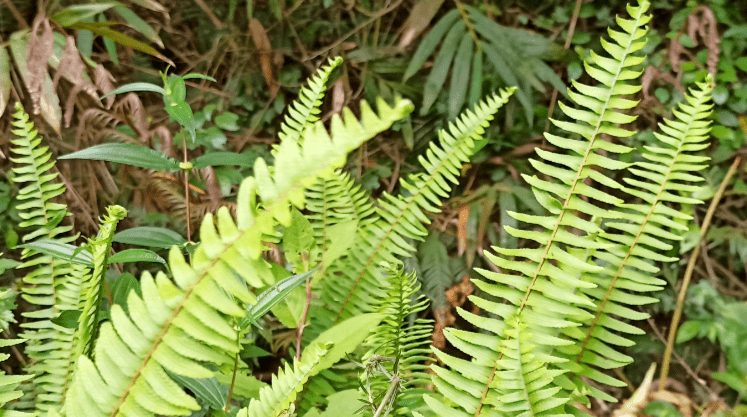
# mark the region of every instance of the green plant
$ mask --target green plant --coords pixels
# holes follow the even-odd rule
[[[632,345],[628,335],[642,331],[628,322],[646,317],[633,307],[656,301],[645,294],[662,289],[656,264],[674,260],[658,252],[670,250],[690,218],[671,206],[700,203],[690,195],[707,158],[692,154],[708,146],[711,77],[698,84],[654,136],[660,141],[639,154],[624,144],[636,133],[620,126],[636,120],[622,111],[634,108],[640,52],[645,46],[648,1],[640,2],[602,44],[610,58],[592,53],[584,67],[599,87],[575,82],[568,95],[577,106],[559,105],[568,118],[552,122],[567,133],[544,135],[560,152],[537,149],[538,159],[529,161],[541,175],[524,177],[547,216],[510,212],[515,220],[531,226],[524,230],[504,222],[514,241],[485,255],[497,271],[477,270],[485,278],[472,280],[480,291],[469,300],[488,315],[460,310],[460,316],[477,330],[449,329],[444,335],[463,355],[434,350],[442,365],[433,365],[436,394],[425,390],[429,323],[421,317],[426,307],[415,276],[391,265],[416,253],[415,242],[429,235],[425,226],[452,192],[466,161],[485,144],[484,128],[516,89],[503,90],[456,118],[419,159],[423,171],[401,179],[398,195],[384,193],[376,202],[342,170],[349,152],[412,112],[412,103],[398,98],[391,107],[381,99],[375,112],[363,102],[360,121],[347,109],[332,117],[330,134],[318,118],[327,80],[339,59],[322,69],[290,108],[271,164],[260,158],[253,163],[253,175],[243,179],[237,195],[235,219],[226,207],[205,216],[194,244],[166,230],[150,228],[115,235],[116,222],[126,213],[115,205],[102,220],[99,236],[78,248],[59,226],[67,208],[49,201],[63,187],[55,185],[51,159],[20,108],[16,116],[21,171],[32,184],[21,192],[28,207],[43,207],[24,215],[36,219],[23,247],[43,267],[29,271],[23,291],[30,303],[41,308],[29,314],[29,340],[28,352],[38,352],[34,367],[53,376],[32,380],[24,400],[9,406],[44,412],[51,416],[194,415],[257,417],[288,415],[330,416],[350,402],[375,417],[390,415],[443,416],[563,415],[583,413],[575,405],[590,405],[589,396],[615,401],[596,384],[623,385],[605,372],[632,362],[619,348]],[[185,174],[185,186],[197,160],[176,160],[145,147],[104,144],[63,157],[96,159]],[[186,97],[186,79],[203,76],[163,76],[163,86],[131,83],[115,92],[148,91],[162,94],[167,113],[184,128],[184,147],[197,136],[198,124]],[[268,311],[290,330],[288,360],[268,385],[250,375],[256,341],[279,327]],[[149,251],[110,254],[114,240],[170,249],[165,270],[116,277],[108,297],[106,274],[110,263],[161,258]],[[0,375],[0,388],[15,400],[20,379]],[[282,252],[285,262],[269,263],[266,251]],[[50,371],[54,360],[67,363],[64,375]],[[424,265],[427,274],[447,275],[446,270]],[[625,174],[622,182],[612,179],[608,169]],[[47,266],[58,262],[66,268],[53,274]],[[238,166],[245,156],[233,154]],[[440,247],[428,239],[423,246]]]

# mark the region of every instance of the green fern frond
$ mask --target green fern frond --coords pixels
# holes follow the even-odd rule
[[[89,356],[98,332],[98,324],[100,320],[101,304],[104,288],[103,284],[107,273],[112,243],[118,222],[127,217],[127,210],[119,205],[106,207],[107,213],[101,220],[98,235],[94,238],[89,240],[87,247],[89,248],[92,255],[94,265],[91,279],[86,282],[84,293],[85,304],[82,309],[75,344],[76,351],[75,356],[85,355]]]
[[[289,408],[295,399],[297,394],[303,387],[308,378],[319,370],[314,368],[322,359],[331,346],[324,347],[316,345],[309,349],[305,350],[302,361],[295,360],[293,364],[287,363],[284,369],[280,370],[277,376],[273,376],[271,385],[262,389],[259,394],[259,399],[251,399],[249,406],[239,411],[237,417],[276,417]]]
[[[323,330],[342,320],[371,311],[375,305],[372,301],[382,296],[381,288],[384,282],[379,266],[381,261],[395,263],[397,256],[409,257],[415,250],[406,240],[413,239],[421,240],[428,233],[423,225],[430,222],[424,213],[436,213],[440,211],[441,199],[448,197],[452,184],[457,182],[461,166],[472,155],[475,142],[482,139],[484,129],[500,107],[506,103],[515,89],[511,88],[493,96],[476,106],[474,112],[468,111],[455,121],[449,124],[449,130],[439,132],[440,145],[432,142],[424,157],[419,158],[425,172],[400,181],[405,195],[398,198],[386,193],[378,200],[380,207],[375,208],[378,218],[365,228],[360,229],[348,256],[339,258],[327,271],[326,278],[322,278],[321,305],[313,305],[310,311],[310,327],[305,334],[313,337]]]
[[[430,381],[430,376],[425,372],[433,328],[432,321],[416,317],[411,325],[409,319],[427,308],[428,300],[422,295],[417,297],[420,287],[415,273],[406,275],[400,266],[384,267],[388,276],[386,294],[375,310],[385,317],[364,344],[372,348],[362,359],[371,362],[373,357],[386,358],[381,364],[389,374],[398,376],[404,389],[393,398],[393,415],[409,415],[412,411],[424,405],[423,394],[428,391],[425,387]],[[383,397],[390,385],[390,378],[375,378],[369,374],[373,398]],[[374,375],[380,373],[373,371]]]
[[[563,395],[561,388],[553,385],[554,379],[567,371],[561,370],[548,370],[548,364],[563,360],[535,351],[536,346],[531,343],[532,335],[526,331],[528,326],[519,317],[510,317],[506,322],[507,326],[503,335],[504,339],[500,351],[501,356],[496,363],[501,370],[496,377],[496,390],[501,393],[490,399],[496,409],[484,410],[480,416],[519,416],[523,417],[534,416],[571,416],[563,413],[562,406],[569,401],[569,397]],[[434,365],[433,370],[442,378],[433,380],[441,392],[465,409],[475,408],[477,399],[453,388],[464,383],[465,378]],[[470,415],[460,411],[456,412],[430,396],[426,396],[426,401],[439,415],[464,416]],[[466,372],[472,371],[481,372],[459,363],[462,359],[450,358],[446,364]]]
[[[195,249],[190,265],[176,246],[170,251],[169,266],[174,278],[173,282],[162,272],[154,278],[146,272],[141,278],[142,297],[132,290],[127,299],[129,317],[118,304],[111,307],[111,321],[101,325],[99,338],[94,349],[94,362],[84,355],[77,360],[73,383],[66,398],[65,411],[68,417],[84,415],[93,417],[118,416],[188,415],[199,407],[195,399],[185,393],[165,372],[192,378],[210,378],[214,375],[204,364],[232,363],[240,348],[234,320],[245,316],[246,305],[257,301],[247,286],[258,288],[274,282],[270,265],[260,257],[264,249],[263,236],[272,233],[278,223],[288,227],[291,219],[291,207],[303,207],[305,189],[315,183],[319,177],[327,177],[344,164],[346,154],[413,110],[410,101],[400,100],[392,108],[382,101],[378,103],[379,114],[374,113],[366,104],[362,106],[362,124],[345,108],[342,118],[333,116],[330,136],[320,121],[305,131],[303,145],[292,141],[282,141],[275,156],[274,169],[270,169],[262,158],[254,166],[255,177],[245,179],[238,192],[237,222],[233,220],[227,208],[221,208],[215,216],[208,214],[204,219],[200,232],[201,244]],[[257,202],[257,196],[261,198],[261,207]]]
[[[329,59],[328,64],[318,70],[316,74],[309,80],[309,84],[301,89],[297,99],[287,108],[288,112],[281,125],[280,131],[278,135],[281,141],[303,142],[303,132],[319,120],[320,107],[326,90],[326,84],[333,70],[339,66],[344,60],[340,57],[333,59]]]
[[[552,215],[543,217],[509,212],[515,219],[538,227],[533,230],[521,230],[506,226],[506,231],[513,236],[538,243],[536,249],[519,249],[493,248],[500,256],[485,253],[490,261],[504,271],[513,271],[515,275],[478,270],[489,281],[473,280],[474,284],[487,294],[507,302],[498,303],[474,296],[470,298],[474,304],[497,318],[481,317],[460,309],[458,314],[483,331],[478,333],[449,329],[443,333],[451,344],[474,358],[472,362],[459,361],[461,368],[441,372],[440,385],[454,395],[465,398],[457,404],[470,416],[499,415],[497,399],[506,394],[500,387],[503,368],[501,348],[508,319],[520,315],[532,336],[530,341],[541,353],[574,343],[557,335],[558,330],[576,327],[593,316],[582,307],[595,308],[594,302],[576,289],[592,289],[597,285],[578,278],[577,271],[588,273],[599,272],[602,267],[581,260],[571,253],[585,249],[597,250],[611,248],[612,244],[595,241],[595,235],[602,231],[596,223],[582,218],[583,214],[598,218],[618,218],[619,213],[598,208],[593,201],[603,204],[619,205],[623,201],[583,182],[589,178],[605,186],[618,189],[622,186],[594,168],[623,169],[629,165],[604,156],[599,152],[626,153],[632,149],[600,139],[602,134],[618,137],[629,137],[635,133],[615,126],[633,121],[635,117],[618,112],[632,107],[637,103],[622,96],[638,92],[641,87],[628,83],[641,75],[630,68],[643,62],[644,58],[633,54],[645,46],[648,1],[643,0],[638,7],[627,7],[632,19],[616,18],[623,31],[608,30],[613,42],[602,40],[602,45],[612,58],[604,57],[592,53],[593,63],[585,62],[586,71],[602,85],[594,87],[574,82],[575,91],[569,91],[570,98],[583,109],[577,109],[561,104],[562,112],[577,122],[553,121],[556,126],[570,133],[579,135],[582,139],[573,139],[545,133],[547,140],[559,148],[571,151],[570,156],[536,149],[540,160],[530,160],[537,171],[558,182],[525,176],[538,200]],[[440,351],[436,354],[445,363],[455,363],[459,359]],[[457,410],[442,404],[439,415],[458,415]],[[582,235],[573,234],[571,229],[581,230]],[[466,366],[471,368],[471,372],[463,372]],[[530,262],[521,261],[512,257],[523,258]]]
[[[23,391],[17,391],[18,386],[23,382],[30,379],[35,375],[6,375],[4,371],[0,370],[0,415],[4,416],[13,417],[31,416],[31,414],[9,411],[3,411],[6,404],[19,398],[23,395]],[[0,339],[0,348],[10,347],[24,342],[24,339]],[[0,353],[0,363],[6,360],[11,356],[8,354]]]
[[[699,200],[683,196],[700,188],[686,183],[702,181],[702,177],[692,174],[705,168],[708,157],[690,154],[707,148],[710,128],[712,80],[709,76],[697,89],[693,88],[674,112],[675,120],[666,119],[659,126],[662,133],[654,132],[660,144],[644,147],[642,155],[645,160],[628,169],[633,176],[623,179],[629,185],[624,191],[643,201],[638,204],[626,204],[622,218],[628,222],[610,221],[605,224],[611,230],[600,233],[601,238],[616,245],[609,250],[596,252],[596,264],[605,265],[603,270],[589,275],[585,279],[597,284],[598,288],[581,290],[598,305],[592,319],[581,328],[566,329],[565,334],[578,343],[560,349],[573,363],[566,367],[577,375],[610,385],[621,386],[625,384],[594,369],[598,367],[607,369],[620,367],[632,362],[632,358],[619,352],[618,347],[632,346],[633,342],[626,338],[627,334],[643,334],[642,330],[624,323],[619,319],[638,320],[648,318],[647,314],[634,310],[635,306],[658,302],[657,298],[639,294],[662,290],[666,282],[655,277],[660,270],[649,261],[669,262],[679,259],[667,257],[659,253],[672,249],[671,241],[679,241],[683,237],[675,232],[688,230],[681,222],[691,220],[690,216],[665,204],[700,204]],[[606,401],[615,401],[612,397],[595,390]]]
[[[306,191],[306,208],[310,213],[308,217],[314,229],[314,233],[317,246],[324,252],[329,240],[330,227],[346,221],[355,221],[358,227],[364,227],[374,220],[374,210],[373,205],[367,193],[360,186],[355,184],[349,174],[337,171],[327,179],[321,179]]]
[[[33,403],[37,411],[44,412],[60,407],[69,376],[69,362],[72,356],[73,330],[54,324],[51,320],[57,318],[65,311],[78,310],[81,297],[82,279],[87,273],[87,269],[63,260],[53,258],[27,249],[21,254],[25,262],[18,267],[31,269],[23,278],[22,298],[42,309],[22,313],[32,321],[22,325],[26,330],[21,336],[28,340],[26,352],[33,363],[27,370],[35,375]],[[13,124],[12,151],[16,156],[10,159],[17,165],[12,168],[16,175],[15,182],[24,185],[19,191],[18,199],[22,202],[17,208],[22,219],[20,226],[29,230],[23,237],[23,241],[51,240],[68,244],[76,238],[69,234],[73,227],[61,225],[62,220],[70,214],[64,204],[53,203],[53,199],[65,192],[65,184],[55,181],[58,175],[53,170],[55,163],[47,147],[41,146],[42,139],[19,103],[17,103]]]

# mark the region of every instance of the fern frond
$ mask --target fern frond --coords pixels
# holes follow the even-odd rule
[[[626,204],[622,218],[627,222],[610,221],[605,224],[611,231],[600,232],[600,237],[615,245],[609,250],[596,252],[596,263],[605,266],[602,271],[589,274],[585,279],[597,284],[598,288],[581,290],[598,305],[592,319],[582,327],[565,330],[565,334],[578,343],[560,349],[573,363],[566,367],[577,375],[614,386],[626,385],[594,369],[598,367],[607,369],[620,367],[632,362],[632,358],[619,352],[617,348],[634,345],[625,335],[632,334],[644,334],[641,330],[620,320],[643,320],[649,316],[634,309],[635,306],[654,303],[659,300],[643,294],[661,290],[667,282],[655,277],[660,270],[650,262],[669,262],[679,259],[666,257],[660,253],[672,249],[671,241],[679,241],[683,237],[675,231],[685,232],[687,228],[682,222],[693,218],[666,204],[700,204],[699,200],[683,196],[700,188],[686,183],[702,181],[702,177],[692,174],[705,168],[708,157],[690,154],[707,148],[710,128],[712,80],[710,76],[691,90],[684,101],[673,111],[675,120],[666,119],[659,126],[661,133],[653,133],[660,143],[644,147],[642,155],[645,160],[628,169],[633,176],[623,179],[629,186],[623,190],[643,201],[638,204]],[[615,401],[609,395],[599,395],[606,401]]]
[[[310,213],[308,217],[313,227],[316,244],[324,252],[329,240],[330,227],[346,221],[355,221],[358,227],[364,227],[374,220],[374,208],[369,196],[360,186],[355,184],[349,174],[337,171],[327,179],[321,179],[306,191],[306,208]]]
[[[384,280],[379,267],[380,261],[395,263],[397,256],[409,257],[415,251],[405,239],[421,239],[428,233],[423,225],[430,222],[424,213],[439,213],[442,198],[448,197],[452,184],[457,182],[461,166],[472,155],[475,142],[482,139],[484,129],[500,107],[506,103],[515,89],[511,88],[493,96],[476,106],[474,112],[468,111],[455,121],[449,124],[449,131],[439,131],[440,146],[432,141],[425,157],[419,158],[425,173],[401,180],[401,185],[407,194],[398,198],[386,193],[378,200],[380,207],[375,208],[378,218],[365,228],[360,229],[348,256],[339,258],[327,271],[326,278],[322,278],[321,305],[313,305],[310,311],[310,327],[305,334],[312,336],[340,321],[372,310],[374,306],[373,300],[379,298]]]
[[[22,325],[26,330],[21,336],[29,341],[25,351],[33,362],[27,371],[36,375],[34,383],[34,406],[37,411],[43,412],[60,407],[69,376],[68,367],[72,354],[73,330],[54,324],[51,320],[70,310],[78,310],[81,297],[82,279],[87,273],[86,269],[66,261],[39,254],[27,249],[21,254],[25,262],[17,267],[32,269],[24,276],[21,297],[42,309],[22,313],[32,321]],[[21,203],[17,208],[22,219],[20,226],[29,230],[23,237],[23,241],[51,240],[67,244],[76,238],[69,234],[73,227],[61,225],[62,220],[70,214],[64,204],[53,203],[53,199],[65,192],[65,184],[55,181],[58,174],[53,171],[55,163],[47,147],[41,146],[42,139],[19,103],[17,103],[13,123],[15,139],[11,139],[14,165],[15,183],[27,185],[20,188],[18,198]]]
[[[257,301],[247,286],[258,288],[275,282],[269,265],[262,258],[264,236],[273,232],[278,223],[288,227],[291,219],[291,206],[303,207],[305,189],[315,183],[319,177],[327,177],[344,164],[347,153],[413,110],[410,101],[400,100],[392,108],[382,101],[378,102],[379,114],[374,113],[366,104],[362,105],[362,124],[345,108],[342,118],[333,116],[330,136],[320,121],[305,131],[303,145],[292,141],[282,142],[275,156],[274,169],[270,169],[262,158],[254,166],[255,177],[244,179],[238,194],[237,221],[232,220],[227,208],[221,208],[215,216],[207,214],[200,229],[201,244],[195,249],[190,265],[176,246],[170,251],[169,266],[174,278],[173,282],[162,272],[154,278],[146,272],[141,278],[142,297],[132,290],[127,299],[129,317],[118,304],[111,308],[111,322],[102,323],[94,352],[94,362],[82,355],[76,364],[73,383],[66,398],[65,411],[68,417],[84,415],[93,417],[118,416],[188,415],[199,407],[195,399],[185,393],[165,372],[192,378],[210,378],[214,375],[204,364],[233,363],[233,356],[239,352],[238,334],[233,322],[245,315],[246,305]],[[257,195],[263,200],[260,207],[257,202]]]
[[[119,205],[106,207],[107,213],[101,220],[99,234],[94,238],[89,240],[87,247],[89,248],[92,255],[94,265],[91,279],[87,281],[84,291],[84,297],[85,303],[82,309],[77,333],[75,339],[76,358],[82,355],[90,355],[98,330],[98,324],[100,320],[101,304],[104,289],[103,285],[108,268],[108,261],[115,232],[118,223],[127,216],[127,210]]]
[[[13,417],[31,416],[31,414],[10,411],[4,412],[6,404],[19,398],[23,395],[23,391],[17,391],[18,386],[23,382],[32,378],[35,375],[6,375],[4,371],[0,370],[0,415],[4,416]],[[0,339],[0,348],[10,347],[24,342],[24,339]],[[6,360],[11,356],[8,354],[0,353],[0,363]]]
[[[340,57],[333,59],[329,59],[328,64],[318,70],[316,74],[309,80],[308,86],[304,86],[300,91],[297,99],[287,108],[288,112],[281,125],[280,131],[278,135],[281,141],[302,142],[304,131],[319,120],[320,107],[326,90],[326,84],[333,70],[340,65],[344,60]]]
[[[410,318],[426,309],[429,301],[422,295],[417,297],[420,287],[415,273],[406,275],[400,266],[390,266],[385,268],[388,276],[386,295],[375,310],[385,317],[364,344],[372,349],[363,357],[363,361],[373,361],[374,356],[386,358],[381,364],[391,376],[396,374],[405,390],[391,399],[394,405],[392,415],[408,415],[423,405],[423,394],[428,391],[424,386],[430,382],[430,376],[423,371],[428,367],[424,364],[428,359],[430,340],[433,330],[432,320],[417,318],[410,325]],[[373,398],[383,397],[390,385],[390,378],[376,378],[371,384]],[[369,374],[369,380],[374,378]]]
[[[239,411],[237,417],[276,417],[289,408],[309,377],[319,370],[314,368],[328,351],[329,346],[325,347],[315,345],[310,349],[306,350],[301,361],[295,360],[293,364],[287,363],[285,368],[280,370],[277,376],[273,375],[271,385],[263,388],[259,394],[259,399],[251,399],[249,406]]]
[[[577,122],[551,121],[558,127],[570,133],[579,135],[583,139],[573,139],[545,133],[547,140],[559,148],[571,151],[570,156],[536,149],[540,160],[530,160],[537,171],[558,182],[525,176],[538,200],[552,215],[543,217],[509,212],[515,219],[538,227],[534,230],[521,230],[506,226],[506,231],[513,236],[538,243],[539,247],[532,249],[493,248],[500,256],[486,254],[490,261],[504,271],[513,271],[515,275],[478,270],[489,281],[473,280],[474,284],[487,294],[507,302],[498,303],[474,296],[470,298],[474,304],[497,318],[481,317],[460,309],[458,314],[483,331],[478,333],[449,329],[443,333],[451,344],[474,358],[472,362],[466,362],[438,350],[437,355],[446,364],[460,363],[460,368],[441,372],[440,386],[450,394],[464,399],[456,403],[470,416],[500,415],[497,399],[506,394],[502,388],[503,354],[501,350],[508,319],[520,315],[532,337],[529,343],[537,347],[540,353],[574,343],[557,336],[558,330],[576,327],[593,316],[581,307],[595,308],[594,302],[576,289],[593,288],[597,285],[580,279],[575,272],[599,272],[602,267],[581,260],[572,254],[577,250],[612,248],[612,244],[596,241],[594,236],[602,230],[596,223],[582,218],[583,214],[599,218],[619,218],[617,211],[600,209],[593,201],[603,204],[619,205],[623,201],[583,182],[589,178],[605,186],[618,189],[622,186],[594,168],[623,169],[629,165],[604,156],[599,152],[624,153],[632,149],[602,140],[602,134],[618,137],[629,137],[635,133],[615,126],[633,121],[635,117],[618,112],[632,107],[637,103],[622,96],[638,92],[641,87],[630,84],[641,73],[630,68],[643,62],[644,58],[633,54],[645,46],[646,24],[651,19],[646,13],[650,3],[643,0],[638,7],[627,7],[632,19],[616,18],[623,31],[608,30],[612,41],[602,40],[602,45],[611,57],[603,57],[592,53],[593,63],[585,62],[586,71],[602,85],[594,87],[574,82],[575,91],[569,91],[569,97],[584,109],[575,109],[563,104],[559,105],[564,113]],[[437,412],[441,415],[463,415],[442,403]],[[572,233],[571,229],[581,230],[582,236]],[[511,257],[525,258],[526,262]]]

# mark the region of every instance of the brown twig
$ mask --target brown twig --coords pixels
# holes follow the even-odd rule
[[[659,390],[664,390],[666,381],[668,375],[671,358],[678,327],[680,321],[688,287],[700,252],[701,247],[698,243],[694,248],[690,258],[683,278],[683,282],[678,297],[676,309],[673,316],[664,356],[659,384]],[[714,214],[724,192],[732,176],[733,176],[741,162],[741,157],[737,157],[729,169],[718,190],[712,200],[702,224],[699,240],[704,240]]]
[[[564,46],[565,50],[570,48],[573,35],[575,32],[575,28],[579,17],[582,0],[577,0],[575,6],[573,14],[571,19],[569,28]],[[550,119],[552,116],[557,100],[558,90],[554,88],[553,91],[549,108],[548,113],[548,119],[546,122],[545,131],[547,132],[550,127]]]
[[[224,29],[224,26],[220,19],[216,16],[208,5],[202,0],[193,0],[195,4],[197,4],[209,18],[218,30]]]
[[[303,333],[305,328],[311,301],[313,293],[311,283],[311,278],[306,279],[306,298],[302,315],[301,319],[298,324],[296,330],[296,360],[300,360],[301,356],[301,349],[302,339]]]

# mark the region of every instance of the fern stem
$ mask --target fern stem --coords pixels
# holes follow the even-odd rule
[[[537,263],[537,267],[523,298],[516,313],[520,315],[525,307],[529,297],[533,290],[541,270],[548,258],[549,253],[552,246],[555,242],[556,236],[561,227],[562,220],[565,214],[568,210],[568,206],[574,194],[575,189],[581,178],[581,175],[586,166],[588,159],[593,152],[596,139],[598,139],[599,132],[604,122],[604,117],[610,109],[610,101],[614,94],[614,86],[617,85],[621,73],[625,66],[625,59],[621,59],[616,72],[610,83],[611,87],[606,96],[593,132],[589,138],[589,144],[584,154],[574,179],[570,186],[569,192],[563,203],[559,214],[548,241],[545,245],[544,252]],[[479,417],[483,406],[498,369],[498,365],[504,354],[501,352],[493,364],[493,368],[484,387],[482,394],[473,416]],[[643,16],[645,16],[640,8],[633,24],[634,29],[622,55],[623,57],[627,57],[630,53],[630,49],[633,42],[633,38]]]
[[[313,292],[311,282],[311,278],[307,278],[305,285],[306,293],[306,297],[303,311],[302,316],[297,326],[296,335],[296,360],[300,361],[301,357],[302,338],[303,336],[304,330],[307,325],[306,323],[310,306],[312,299]]]
[[[688,263],[683,279],[682,286],[678,295],[677,306],[672,319],[665,351],[659,383],[659,390],[664,391],[669,370],[670,362],[679,323],[681,317],[688,288],[696,262],[700,253],[700,244],[705,238],[712,219],[716,209],[732,177],[741,163],[741,157],[737,157],[730,167],[712,200],[702,224],[698,243],[694,248]]]
[[[612,280],[602,301],[599,305],[582,344],[580,351],[575,361],[580,363],[582,357],[585,351],[600,317],[606,306],[616,285],[618,280],[622,274],[634,250],[644,233],[646,227],[661,201],[662,194],[666,191],[669,179],[674,171],[675,163],[683,151],[683,147],[687,142],[683,139],[688,136],[696,119],[695,115],[703,104],[710,98],[707,94],[702,94],[697,104],[692,107],[695,109],[693,117],[689,119],[686,129],[682,133],[683,140],[679,144],[675,153],[672,157],[672,162],[668,167],[655,198],[651,204],[649,211],[642,222],[636,235]]]
[[[382,413],[387,405],[390,401],[392,397],[395,393],[400,382],[400,376],[394,375],[391,379],[391,384],[378,408],[372,417],[379,417]]]

